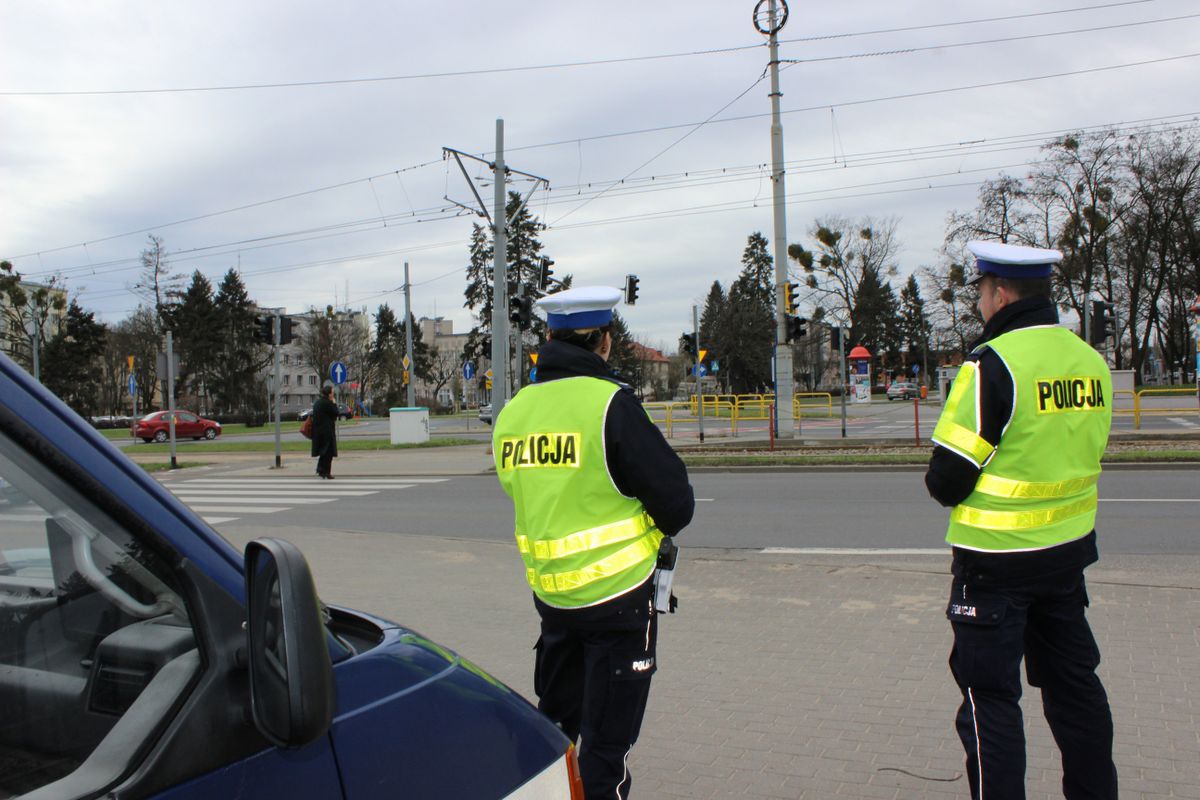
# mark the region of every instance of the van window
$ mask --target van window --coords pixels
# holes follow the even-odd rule
[[[133,756],[158,726],[128,723],[110,742],[104,740],[132,710],[154,680],[178,680],[182,665],[195,663],[196,641],[184,602],[171,571],[150,545],[106,516],[71,486],[0,434],[0,710],[0,797],[20,795],[64,778],[106,774],[94,762],[117,755]],[[92,765],[87,759],[105,744]]]

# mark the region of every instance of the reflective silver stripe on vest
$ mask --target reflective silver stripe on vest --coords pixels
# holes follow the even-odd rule
[[[515,535],[519,551],[523,554],[530,554],[539,561],[547,561],[562,558],[597,549],[639,537],[654,529],[654,523],[648,513],[643,512],[636,517],[572,533],[556,539],[530,541],[528,536],[520,534]]]
[[[1047,499],[1069,497],[1077,494],[1096,485],[1099,477],[1099,473],[1083,477],[1055,482],[1041,482],[1021,481],[984,473],[980,477],[975,487],[975,491],[992,496],[1007,498],[1040,498]]]

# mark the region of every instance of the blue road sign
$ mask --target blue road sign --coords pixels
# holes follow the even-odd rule
[[[471,362],[466,362],[463,366],[463,376],[465,380],[471,380],[475,373],[475,365]]]
[[[130,396],[136,395],[137,388],[135,375],[130,374],[128,378],[127,386]]]
[[[330,378],[335,385],[341,385],[347,380],[348,372],[346,365],[342,362],[336,361],[331,364],[330,371]]]
[[[530,369],[529,377],[531,382],[537,382],[537,367],[535,366]]]
[[[918,364],[913,364],[912,369],[912,374],[915,375],[919,374],[920,370],[920,365]]]
[[[706,365],[701,363],[694,368],[693,372],[701,377],[705,376],[708,371]]]

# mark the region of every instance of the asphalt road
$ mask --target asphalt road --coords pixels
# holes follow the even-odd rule
[[[684,546],[727,548],[869,548],[922,550],[942,547],[947,513],[927,496],[920,471],[845,471],[745,472],[698,472],[691,476],[698,501],[695,519],[679,541]],[[297,505],[285,496],[270,500],[270,488],[262,490],[263,503],[276,508],[269,517],[245,515],[215,524],[221,530],[267,523],[274,526],[502,541],[511,539],[512,507],[493,476],[452,476],[440,482],[370,487],[368,479],[348,478],[336,484],[337,490],[374,489],[372,494],[340,497],[328,503]],[[1149,555],[1200,554],[1200,471],[1182,470],[1108,470],[1101,479],[1098,527],[1104,553]],[[176,491],[185,490],[191,480],[173,482]]]

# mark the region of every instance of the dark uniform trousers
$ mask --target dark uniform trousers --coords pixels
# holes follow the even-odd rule
[[[581,612],[542,613],[541,635],[537,643],[534,683],[541,711],[560,726],[568,738],[577,743],[581,775],[587,800],[627,800],[632,783],[626,759],[638,736],[656,664],[657,619],[649,592],[639,588],[632,593],[639,602],[620,604],[621,610],[614,615],[597,617],[590,608],[585,611],[587,622],[573,622],[570,617]]]
[[[971,797],[991,800],[1025,798],[1025,739],[1019,700],[1022,692],[1020,665],[1024,656],[1029,685],[1041,688],[1044,714],[1062,756],[1064,798],[1071,800],[1117,799],[1117,774],[1112,758],[1113,723],[1105,691],[1095,672],[1101,655],[1084,614],[1088,601],[1082,568],[1063,573],[998,583],[972,581],[973,574],[954,578],[947,614],[953,626],[954,645],[948,662],[965,699],[957,714],[956,727],[964,746]]]

